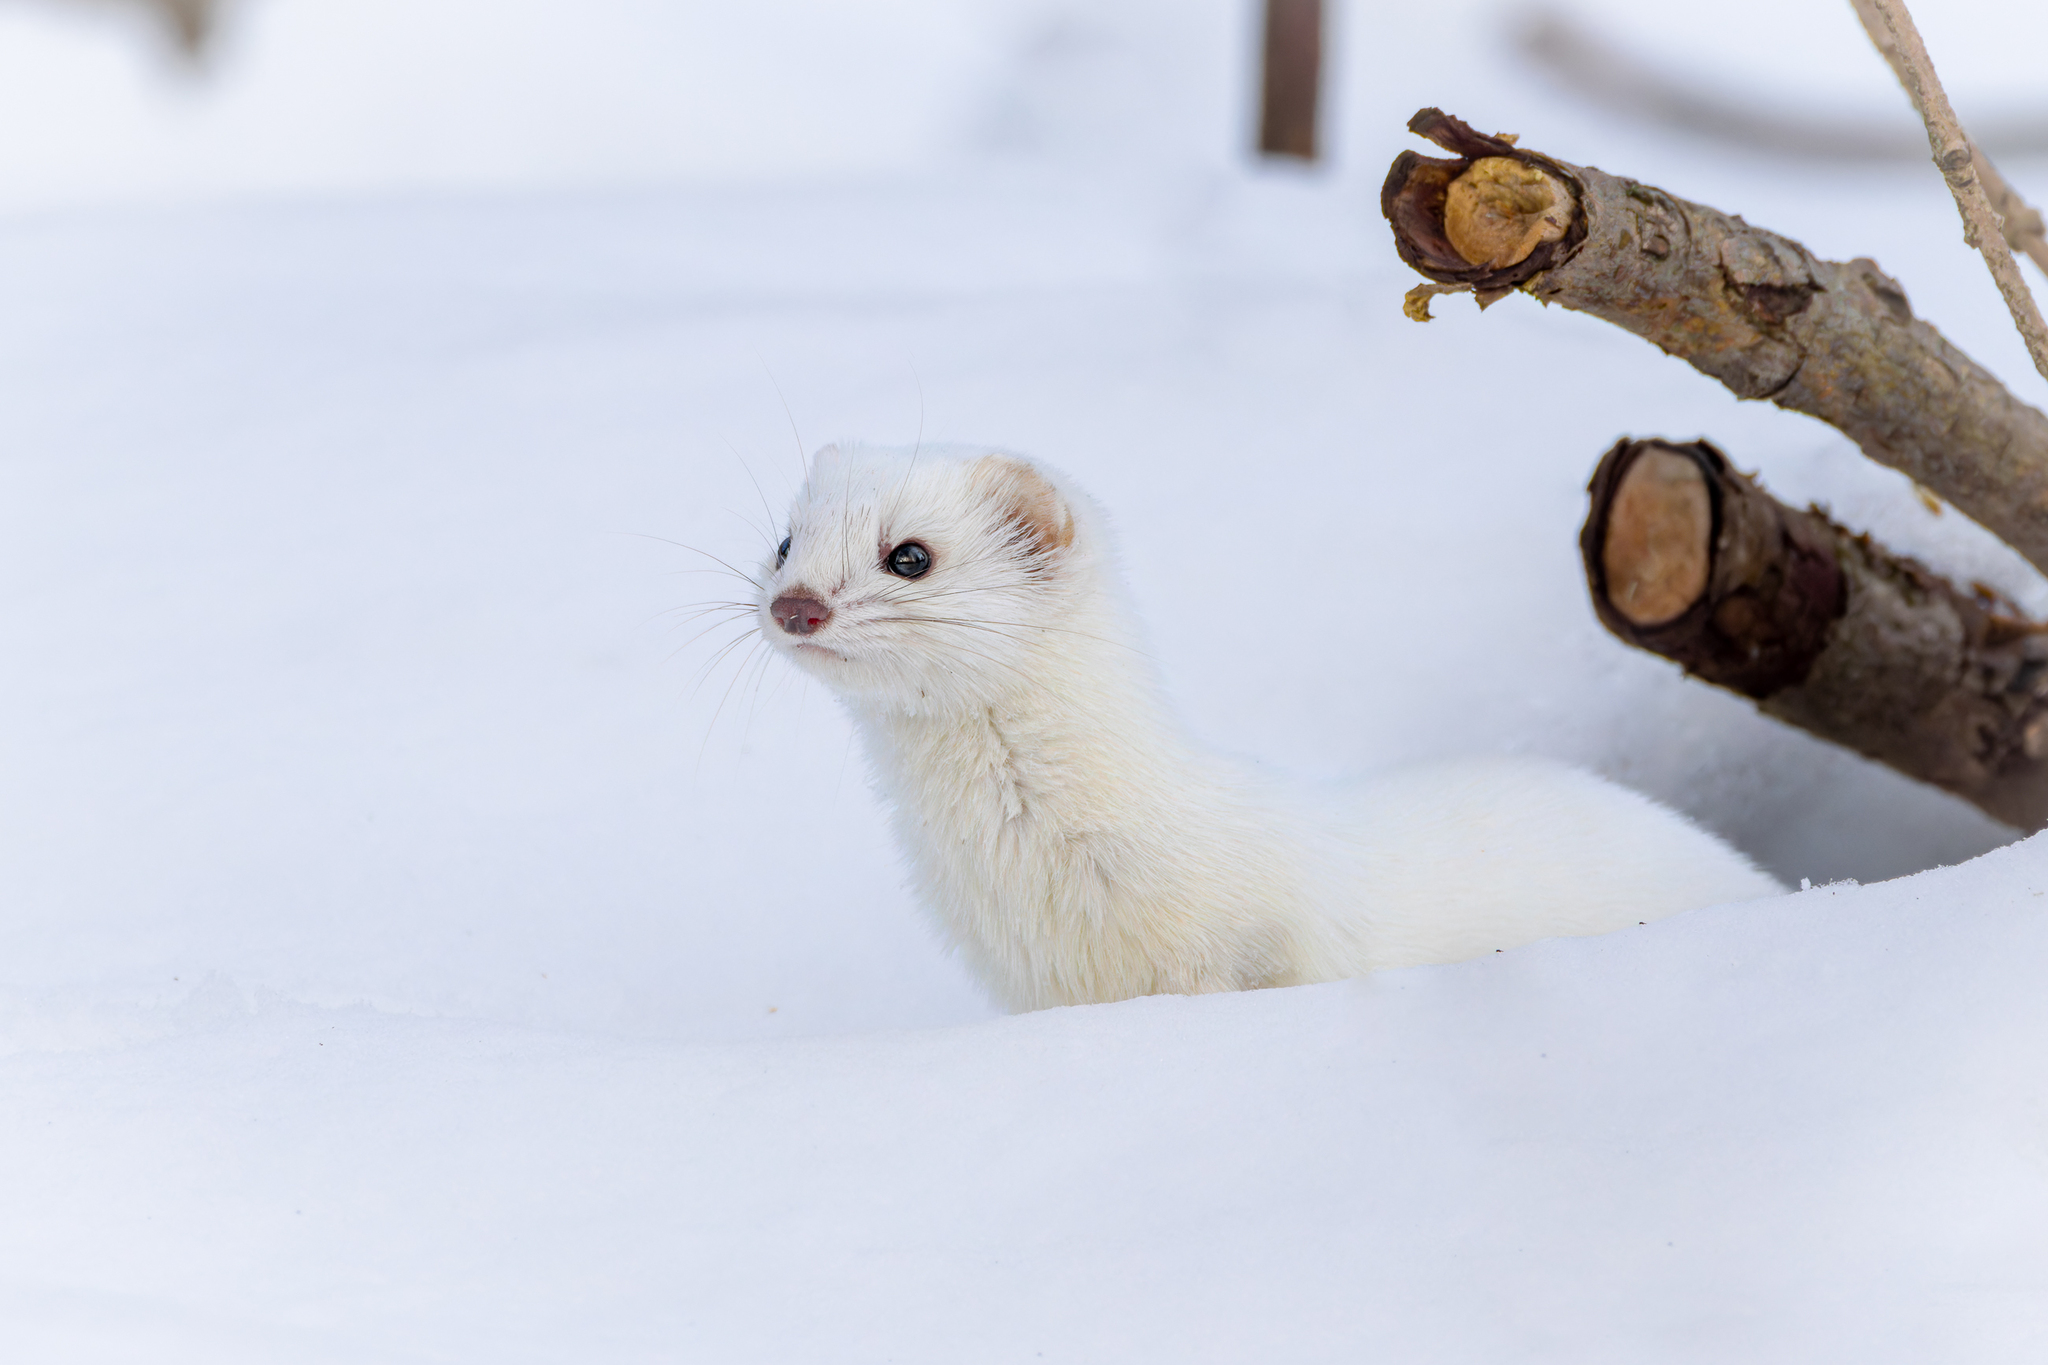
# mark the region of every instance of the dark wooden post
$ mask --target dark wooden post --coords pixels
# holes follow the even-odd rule
[[[1309,161],[1317,159],[1317,127],[1322,50],[1323,0],[1265,0],[1262,108],[1259,147],[1264,155],[1293,157]]]

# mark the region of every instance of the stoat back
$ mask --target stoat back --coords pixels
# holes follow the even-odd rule
[[[1547,937],[1593,935],[1650,923],[1684,910],[1778,894],[1784,888],[1728,844],[1650,798],[1586,771],[1543,758],[1466,758],[1395,771],[1358,786],[1347,815],[1348,837],[1361,852],[1358,898],[1368,921],[1372,960],[1379,968],[1457,961]]]

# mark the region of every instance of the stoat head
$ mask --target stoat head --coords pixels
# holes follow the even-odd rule
[[[1074,630],[1070,618],[1086,594],[1093,563],[1076,518],[1077,500],[1062,492],[1043,469],[1020,456],[982,449],[925,446],[916,451],[832,446],[818,452],[791,510],[786,535],[764,566],[759,603],[761,631],[771,644],[843,694],[924,711],[986,704],[1033,679]]]

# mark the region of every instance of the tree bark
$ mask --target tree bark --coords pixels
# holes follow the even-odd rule
[[[1799,511],[1774,500],[1708,444],[1624,439],[1605,455],[1594,474],[1581,549],[1596,614],[1624,641],[1681,663],[1688,673],[1752,698],[1762,712],[1958,795],[2005,823],[2030,831],[2048,825],[2048,628],[2027,621],[1982,589],[1967,594],[1927,569],[1837,525],[1817,510]]]
[[[1402,258],[1435,283],[1409,295],[1409,316],[1427,318],[1427,294],[1472,289],[1484,305],[1514,289],[1611,321],[1685,360],[1738,394],[1817,417],[1844,432],[1869,455],[1937,493],[2048,571],[2048,416],[2018,400],[1994,377],[1911,312],[1905,292],[1870,260],[1822,261],[1797,242],[1653,187],[1521,150],[1509,138],[1485,136],[1438,110],[1428,108],[1408,125],[1456,155],[1444,160],[1404,151],[1393,164],[1381,198]]]

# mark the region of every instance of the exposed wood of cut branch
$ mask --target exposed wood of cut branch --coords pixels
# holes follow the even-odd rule
[[[2013,251],[2027,254],[2044,273],[2048,273],[2048,229],[2040,212],[2028,204],[2013,188],[1974,139],[1967,139],[1979,180],[2000,222],[2005,239]],[[1868,36],[1889,65],[1924,121],[1926,116],[1898,41],[1886,24],[1874,0],[1850,0]]]
[[[1602,317],[1678,356],[1745,398],[1763,399],[1826,421],[1854,439],[1869,457],[1899,469],[2001,537],[2048,571],[2048,417],[2024,403],[1927,323],[1914,317],[1904,291],[1868,260],[1822,261],[1797,242],[1656,188],[1526,151],[1433,109],[1420,112],[1409,126],[1457,155],[1443,160],[1404,151],[1393,164],[1381,198],[1403,259],[1438,285],[1473,289],[1483,301],[1520,287],[1542,300]],[[1525,255],[1509,264],[1470,241],[1461,249],[1448,234],[1447,208],[1455,192],[1492,195],[1503,236],[1546,219]],[[1509,159],[1543,174],[1557,201],[1540,210],[1490,187],[1505,183],[1486,163]],[[1410,296],[1410,316],[1424,312],[1426,301]]]
[[[1604,625],[1627,642],[1681,663],[1689,673],[1752,698],[1765,713],[1969,800],[1999,820],[2030,831],[2048,824],[2048,628],[2019,619],[1815,512],[1788,508],[1732,469],[1711,444],[1624,440],[1606,455],[1595,472],[1581,547],[1595,609]]]
[[[2039,372],[2048,379],[2048,328],[2005,238],[2003,222],[1994,210],[1978,172],[1976,156],[1950,104],[1915,25],[1902,0],[1868,0],[1885,23],[1904,71],[1911,97],[1925,120],[1930,146],[1963,218],[1966,241],[1981,253]]]
[[[1287,156],[1312,161],[1318,156],[1317,131],[1322,56],[1323,0],[1266,0],[1265,9],[1260,150],[1267,155]]]

